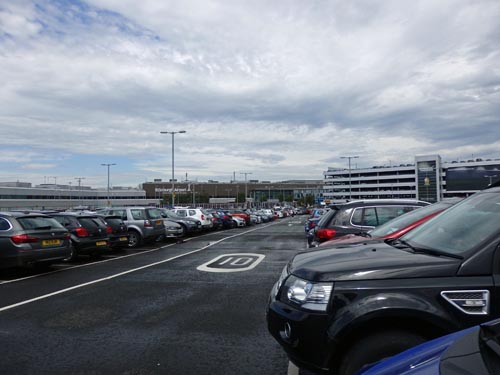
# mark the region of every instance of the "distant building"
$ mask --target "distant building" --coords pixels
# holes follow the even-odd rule
[[[93,189],[87,186],[75,187],[63,185],[49,185],[45,184],[35,187],[31,187],[31,183],[16,183],[16,186],[5,186],[6,182],[0,185],[0,210],[19,209],[33,209],[37,210],[48,209],[65,209],[77,207],[85,207],[90,209],[107,206],[108,204],[116,206],[121,205],[153,205],[158,202],[146,199],[145,191],[141,189],[130,189],[132,188],[121,189],[115,188],[110,190],[109,194],[110,198],[109,203],[107,189]]]
[[[341,169],[331,168],[324,172],[323,195],[326,203],[360,199],[399,198],[419,199],[431,202],[436,202],[448,197],[465,197],[485,188],[492,182],[500,180],[500,159],[472,159],[465,161],[442,162],[440,155],[429,155],[427,156],[416,156],[414,164],[401,164],[397,166],[374,166],[370,168]]]

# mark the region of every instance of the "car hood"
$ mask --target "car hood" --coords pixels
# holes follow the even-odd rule
[[[290,273],[304,279],[314,281],[342,281],[388,279],[454,276],[463,260],[458,259],[412,252],[406,249],[399,249],[391,246],[382,241],[373,241],[363,243],[315,250],[297,254],[290,265]]]

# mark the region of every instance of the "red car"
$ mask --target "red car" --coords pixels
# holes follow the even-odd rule
[[[333,239],[322,243],[318,246],[328,246],[340,244],[356,243],[368,240],[379,240],[396,239],[400,237],[438,214],[462,200],[462,198],[453,198],[438,202],[431,205],[420,208],[395,218],[365,233],[355,234],[348,234],[337,239]]]

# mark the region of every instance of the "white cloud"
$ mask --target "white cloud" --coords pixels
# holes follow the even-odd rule
[[[78,159],[117,157],[126,159],[132,170],[126,177],[168,173],[170,140],[158,133],[163,130],[188,130],[176,143],[176,163],[188,173],[208,178],[229,175],[236,170],[255,170],[255,177],[263,179],[320,178],[330,164],[343,165],[339,157],[354,152],[363,155],[358,163],[410,162],[415,154],[438,153],[444,155],[479,153],[487,157],[498,157],[500,84],[499,7],[498,1],[388,1],[373,3],[339,0],[319,3],[288,0],[280,2],[165,1],[95,0],[79,3],[46,0],[36,4],[26,1],[0,6],[0,74],[5,78],[0,90],[1,145],[15,145],[47,155],[39,170],[54,167],[54,175],[65,162],[56,159],[59,152]],[[24,159],[25,166],[39,163]]]

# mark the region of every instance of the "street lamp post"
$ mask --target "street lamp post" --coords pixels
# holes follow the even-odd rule
[[[353,199],[352,198],[351,180],[351,159],[355,159],[360,157],[358,156],[341,156],[341,159],[348,159],[349,171],[349,200]]]
[[[186,133],[185,129],[180,131],[162,131],[159,133],[164,134],[171,134],[172,138],[172,176],[171,180],[172,184],[172,192],[171,190],[172,198],[172,208],[173,208],[175,204],[174,187],[175,178],[174,177],[174,135],[177,134],[181,134]]]
[[[117,164],[115,163],[101,163],[101,166],[106,166],[107,168],[107,205],[108,207],[111,206],[110,201],[110,166],[114,166]]]
[[[248,174],[252,174],[252,172],[240,172],[240,174],[244,174],[245,176],[245,208],[247,208],[248,189],[247,188],[247,176]]]

